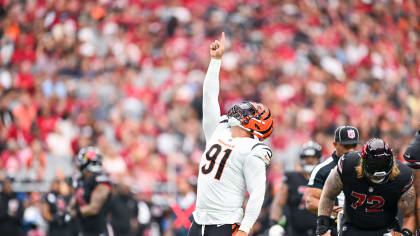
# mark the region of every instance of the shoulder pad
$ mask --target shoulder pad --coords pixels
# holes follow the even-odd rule
[[[263,143],[260,142],[256,144],[251,148],[251,155],[259,158],[264,161],[265,164],[268,165],[270,164],[272,156],[272,151],[270,147]]]
[[[110,178],[105,174],[100,174],[96,176],[95,179],[95,180],[97,183],[110,182]]]
[[[420,169],[420,131],[418,131],[415,136],[415,137],[407,147],[407,148],[403,156],[404,156],[405,162],[406,160],[408,166],[414,169]]]
[[[350,165],[351,166],[355,166],[359,164],[359,158],[361,158],[361,153],[357,151],[354,151],[343,154],[342,156],[341,156],[337,164],[337,170],[340,175],[342,175],[344,168],[345,163],[347,163],[346,166]],[[348,160],[350,161],[345,161]]]
[[[414,180],[414,177],[412,173],[411,172],[411,176],[410,174],[409,177],[408,181],[406,180],[403,187],[402,192],[405,192],[410,189],[410,188],[413,184]]]
[[[399,174],[399,178],[403,181],[404,187],[404,189],[408,190],[411,185],[413,184],[414,178],[414,174],[412,168],[409,166],[396,159],[394,163],[396,164],[400,172]]]
[[[352,152],[348,152],[344,154],[340,157],[340,159],[343,158],[343,160],[350,160],[347,162],[351,163],[350,162],[355,165],[358,165],[359,163],[360,158],[362,157],[362,153],[358,151],[350,151]]]
[[[352,151],[345,153],[341,156],[345,156],[347,158],[357,158],[361,157],[361,154],[363,154],[359,151]]]
[[[52,193],[48,193],[47,196],[47,201],[53,204],[53,202],[54,204],[56,200],[56,196]]]
[[[220,117],[219,123],[227,123],[228,122],[228,118],[227,115],[224,115]]]

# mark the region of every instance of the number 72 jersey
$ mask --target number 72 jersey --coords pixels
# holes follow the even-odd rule
[[[343,183],[343,191],[345,195],[344,224],[348,224],[364,230],[377,230],[388,227],[395,224],[398,210],[398,201],[403,193],[405,193],[411,186],[413,182],[413,175],[411,169],[397,160],[394,162],[399,171],[398,177],[392,178],[387,182],[382,184],[373,184],[364,177],[357,175],[356,169],[360,167],[361,152],[350,152],[343,155],[338,162],[337,169]]]
[[[232,138],[231,130],[227,123],[222,121],[216,128],[211,137],[206,144],[206,149],[203,154],[199,166],[196,211],[193,213],[195,221],[199,224],[232,224],[241,222],[243,215],[243,211],[242,207],[246,192],[250,186],[255,185],[255,180],[261,185],[265,185],[265,176],[266,166],[271,161],[272,151],[268,146],[256,139],[248,138]]]

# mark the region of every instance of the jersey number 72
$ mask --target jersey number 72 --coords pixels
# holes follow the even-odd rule
[[[383,211],[383,207],[385,203],[385,201],[382,196],[379,196],[375,195],[367,197],[367,195],[365,194],[363,194],[352,191],[351,195],[357,199],[355,202],[351,204],[352,209],[356,209],[364,203],[367,198],[367,203],[370,205],[365,208],[365,212],[381,212]]]
[[[213,144],[206,153],[206,159],[211,163],[207,164],[207,163],[201,167],[201,170],[203,174],[209,174],[213,169],[215,165],[217,159],[219,155],[222,151],[222,146],[219,144]],[[232,151],[231,149],[227,149],[223,150],[224,154],[221,161],[220,160],[219,166],[216,173],[214,178],[218,180],[221,178],[226,162],[228,159]]]

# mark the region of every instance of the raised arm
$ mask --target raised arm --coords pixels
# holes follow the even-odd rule
[[[219,75],[221,64],[221,59],[224,53],[225,37],[223,32],[220,41],[217,40],[210,45],[210,53],[211,59],[205,79],[203,85],[203,127],[206,141],[210,139],[220,119],[220,108],[218,100],[219,90]]]
[[[318,210],[317,231],[317,235],[329,235],[327,232],[329,228],[331,222],[330,217],[332,213],[335,201],[335,200],[343,188],[343,184],[341,179],[335,167],[330,173],[327,179],[323,189],[319,203]]]

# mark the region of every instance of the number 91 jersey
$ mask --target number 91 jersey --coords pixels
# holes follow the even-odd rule
[[[338,162],[337,169],[339,175],[343,183],[343,191],[345,195],[345,200],[344,217],[343,221],[344,225],[351,225],[363,230],[378,230],[389,227],[394,225],[398,225],[396,218],[398,210],[398,201],[403,193],[404,193],[411,187],[413,180],[412,170],[408,167],[397,160],[393,163],[398,167],[399,173],[396,177],[389,179],[386,183],[380,184],[375,184],[369,181],[366,177],[358,175],[357,170],[361,171],[361,152],[349,152],[342,156]]]
[[[242,207],[246,192],[253,185],[252,181],[256,181],[265,187],[265,176],[266,166],[270,163],[272,152],[268,146],[256,139],[248,138],[232,138],[231,130],[226,120],[222,120],[218,125],[209,140],[207,140],[206,149],[203,154],[199,166],[196,209],[193,214],[195,221],[199,224],[232,224],[241,222],[244,214]]]

